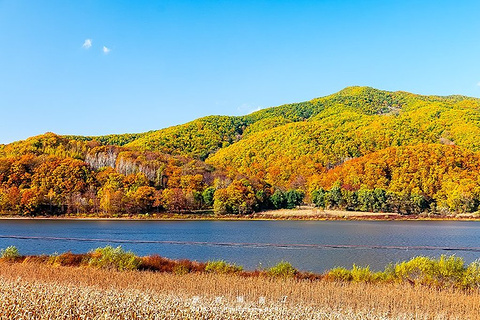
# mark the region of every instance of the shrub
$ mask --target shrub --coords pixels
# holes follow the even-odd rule
[[[470,264],[465,271],[463,276],[461,285],[465,288],[480,288],[480,260],[476,260]]]
[[[352,281],[357,282],[371,282],[373,279],[373,275],[371,271],[369,266],[363,267],[358,267],[358,266],[354,264],[351,272],[352,280]]]
[[[7,260],[15,260],[21,257],[17,248],[18,247],[12,246],[10,246],[5,249],[3,249],[0,251],[1,255],[1,258]]]
[[[182,275],[186,274],[190,272],[189,268],[185,265],[181,264],[178,264],[173,267],[173,273],[177,275]]]
[[[218,273],[222,274],[233,273],[239,272],[244,270],[242,266],[238,266],[234,264],[229,264],[222,260],[218,260],[220,261],[208,261],[208,262],[205,268],[205,271],[211,273]]]
[[[281,261],[276,265],[272,267],[267,270],[267,274],[272,277],[287,278],[293,277],[297,272],[297,271],[290,263],[285,261]]]
[[[395,266],[393,263],[389,263],[385,268],[386,269],[382,272],[378,272],[374,274],[374,279],[378,281],[393,282],[397,281],[396,280],[395,270]]]
[[[49,263],[53,265],[68,266],[80,266],[83,261],[84,261],[85,255],[83,254],[73,254],[73,253],[69,251],[59,255],[51,255],[48,260]]]
[[[464,262],[462,258],[454,256],[455,255],[449,256],[442,255],[439,260],[435,260],[435,267],[434,274],[437,284],[448,285],[452,285],[457,284],[461,282],[464,276],[466,270]]]
[[[431,282],[431,276],[433,273],[433,264],[431,258],[419,256],[412,259],[408,261],[405,261],[395,265],[395,277],[400,281],[407,280],[420,283]]]
[[[176,262],[172,260],[162,257],[158,255],[154,255],[152,256],[142,257],[142,261],[140,267],[140,269],[145,270],[155,271],[166,272],[173,272]]]
[[[330,269],[327,274],[327,279],[337,281],[350,281],[353,279],[351,271],[345,268],[341,267]]]
[[[439,285],[443,286],[448,285],[459,285],[464,279],[465,268],[463,259],[458,257],[442,255],[439,259],[419,256],[405,262],[395,265],[395,277],[400,280],[407,280],[426,285]]]
[[[183,260],[174,261],[174,265],[172,269],[173,273],[176,274],[181,274],[179,275],[195,272],[204,272],[206,267],[206,263],[199,262],[195,261],[191,261],[186,259],[181,259]]]
[[[347,282],[351,281],[356,282],[369,282],[386,281],[390,280],[390,277],[388,271],[382,272],[376,272],[374,273],[371,271],[369,266],[363,267],[359,267],[354,264],[352,270],[349,270],[345,268],[339,267],[332,269],[327,273],[326,278],[330,280],[339,281],[343,281]]]
[[[101,268],[113,269],[120,270],[133,270],[138,269],[141,263],[141,259],[133,254],[131,251],[124,251],[121,246],[114,248],[110,246],[107,246],[103,248],[98,248],[93,251],[89,252],[88,265],[91,266]]]

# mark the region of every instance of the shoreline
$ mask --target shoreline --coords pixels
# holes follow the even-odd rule
[[[447,216],[427,215],[423,214],[417,215],[404,215],[397,213],[382,213],[336,210],[323,210],[315,208],[300,208],[298,209],[290,209],[270,210],[242,216],[236,215],[215,216],[214,214],[196,213],[172,213],[150,214],[126,215],[113,217],[111,216],[78,215],[26,216],[15,214],[0,214],[0,220],[72,220],[95,221],[202,221],[480,221],[480,217],[473,214],[463,214]]]

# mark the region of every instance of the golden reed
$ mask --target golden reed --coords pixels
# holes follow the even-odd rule
[[[33,263],[14,263],[0,262],[0,319],[234,319],[424,319],[478,319],[480,315],[480,292],[476,290],[467,291],[429,288],[424,286],[413,286],[406,284],[393,284],[343,283],[324,280],[318,281],[302,281],[291,279],[276,279],[264,277],[244,277],[233,275],[194,273],[179,275],[169,273],[107,270],[81,267],[56,267],[49,265]]]

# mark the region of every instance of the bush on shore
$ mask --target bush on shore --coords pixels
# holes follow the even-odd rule
[[[5,249],[2,249],[0,252],[1,258],[8,261],[14,261],[21,257],[19,253],[18,248],[14,246],[10,246]]]
[[[298,272],[290,263],[285,261],[281,261],[276,265],[272,267],[267,270],[267,274],[272,277],[281,278],[291,278],[295,276]]]
[[[120,270],[134,270],[138,269],[141,263],[141,259],[132,252],[123,250],[121,246],[114,248],[110,246],[107,246],[103,248],[98,248],[90,252],[88,259],[88,265],[95,267]]]
[[[205,268],[205,272],[221,274],[228,274],[237,273],[243,271],[243,267],[235,264],[229,264],[226,262],[222,260],[217,260],[219,261],[209,261],[206,266]]]
[[[443,255],[439,258],[433,258],[422,256],[415,257],[410,260],[388,265],[383,272],[372,272],[368,267],[362,268],[355,265],[351,270],[343,268],[334,268],[327,272],[326,278],[330,280],[348,282],[407,282],[413,285],[417,284],[422,285],[438,287],[454,287],[467,289],[470,288],[480,288],[480,262],[478,259],[467,266],[461,257]]]

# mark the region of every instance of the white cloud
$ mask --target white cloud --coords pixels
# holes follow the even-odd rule
[[[83,42],[85,43],[82,45],[83,48],[88,49],[92,46],[92,41],[91,39],[87,39]]]
[[[102,48],[104,54],[109,54],[111,50],[111,49],[105,46],[103,46],[103,50]]]
[[[248,103],[244,103],[237,108],[237,109],[240,114],[249,114],[260,110],[263,108],[260,106],[256,106],[253,104]]]
[[[478,82],[477,85],[478,86],[480,87],[480,82]]]

